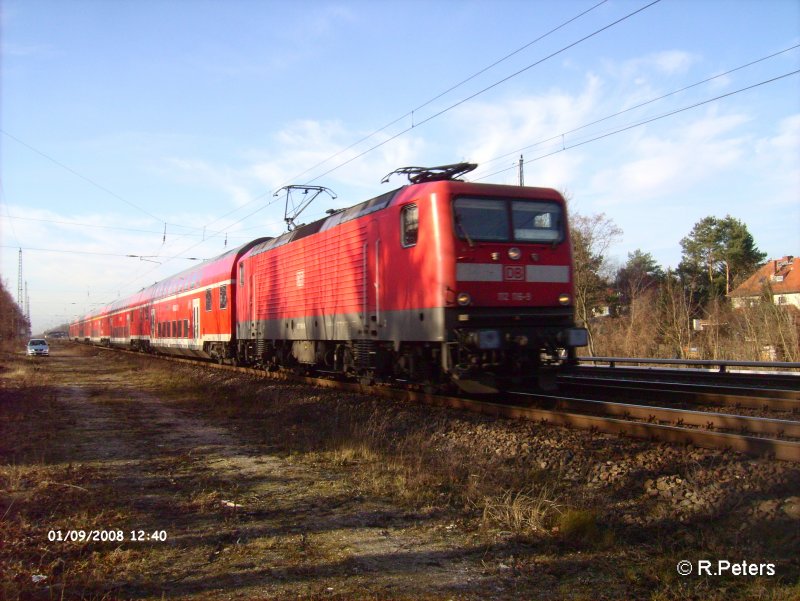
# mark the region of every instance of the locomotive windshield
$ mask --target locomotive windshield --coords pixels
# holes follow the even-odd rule
[[[562,240],[562,208],[554,202],[510,199],[459,197],[453,203],[455,231],[459,237],[466,240],[531,243],[556,243]]]

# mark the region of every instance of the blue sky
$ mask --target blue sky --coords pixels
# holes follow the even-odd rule
[[[573,209],[584,214],[605,213],[625,232],[610,251],[619,263],[636,248],[652,253],[665,268],[680,262],[680,241],[702,217],[732,215],[746,222],[759,247],[773,257],[800,253],[800,75],[755,85],[800,69],[798,48],[611,118],[605,118],[800,43],[799,0],[663,0],[582,42],[574,43],[650,3],[646,1],[585,1],[373,1],[3,0],[2,9],[2,87],[0,91],[0,254],[3,280],[16,294],[18,246],[23,249],[34,331],[42,330],[189,266],[186,256],[208,258],[251,238],[283,232],[283,204],[272,192],[287,183],[312,183],[332,188],[339,198],[315,202],[302,221],[320,217],[328,207],[351,205],[391,189],[379,179],[397,166],[479,162],[474,180],[515,184],[517,156],[524,153],[526,184],[559,187],[570,195]],[[700,106],[616,134],[624,128],[703,102]],[[529,43],[583,12],[589,12],[534,44]]]

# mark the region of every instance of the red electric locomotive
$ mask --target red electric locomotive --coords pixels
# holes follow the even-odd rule
[[[273,238],[260,238],[98,310],[70,326],[71,338],[266,367],[321,371],[384,381],[404,381],[437,388],[454,383],[468,392],[490,392],[526,378],[550,379],[556,368],[575,361],[577,347],[586,345],[586,330],[575,327],[572,259],[565,200],[553,189],[467,183],[456,179],[476,166],[464,163],[433,168],[405,168],[394,172],[409,175],[410,184]]]
[[[586,330],[575,327],[571,252],[565,202],[557,190],[467,183],[453,178],[476,167],[470,163],[429,169],[407,168],[398,171],[410,175],[411,184],[254,246],[238,262],[236,286],[236,358],[247,364],[305,368],[356,375],[378,380],[400,380],[435,386],[452,381],[468,392],[493,392],[505,382],[552,373],[553,368],[575,360],[575,348],[586,344]]]

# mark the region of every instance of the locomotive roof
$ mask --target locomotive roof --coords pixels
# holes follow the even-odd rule
[[[337,226],[341,224],[367,215],[385,208],[390,205],[398,193],[408,186],[403,186],[348,208],[338,211],[327,217],[299,227],[278,237],[267,240],[253,247],[250,253],[250,257],[308,236]]]
[[[336,212],[329,216],[308,224],[300,226],[293,230],[253,246],[248,252],[248,256],[254,256],[303,238],[329,229],[388,207],[403,190],[429,185],[429,180],[401,187],[345,209]],[[459,189],[463,186],[468,186],[471,191],[496,194],[515,194],[522,189],[526,195],[533,187],[522,188],[508,185],[467,183],[460,180],[447,179],[434,181],[446,181],[454,189]],[[560,198],[560,192],[547,188],[535,188],[549,197],[555,196]]]

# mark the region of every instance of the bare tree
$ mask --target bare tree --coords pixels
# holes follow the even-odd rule
[[[13,299],[10,293],[8,292],[4,283],[0,282],[0,341],[14,341],[22,336],[26,335],[30,330],[30,326],[21,309]]]
[[[691,321],[695,313],[695,309],[692,305],[691,296],[681,282],[673,273],[669,270],[661,288],[659,299],[659,337],[665,347],[665,353],[672,357],[687,358],[689,347],[691,341],[692,325]]]
[[[608,302],[608,289],[612,276],[607,254],[610,247],[622,235],[622,230],[609,218],[604,213],[586,216],[575,213],[570,216],[570,225],[573,250],[576,316],[588,330],[588,345],[590,356],[595,354],[594,334],[596,329],[592,320],[594,311]]]

